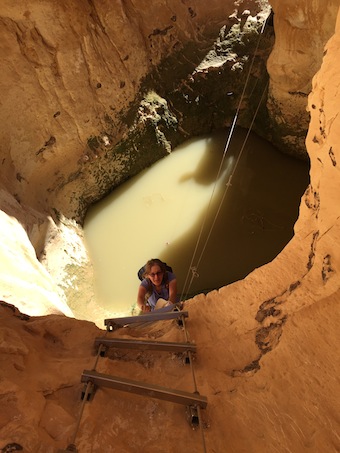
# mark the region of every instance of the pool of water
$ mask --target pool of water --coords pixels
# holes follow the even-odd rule
[[[300,199],[309,182],[309,170],[308,163],[296,160],[277,151],[273,146],[252,133],[245,143],[246,131],[237,128],[226,153],[225,148],[228,136],[227,130],[190,140],[176,149],[171,154],[119,187],[111,194],[89,209],[84,224],[85,238],[95,272],[96,291],[99,305],[108,310],[128,315],[135,303],[139,282],[136,271],[150,258],[160,258],[172,266],[176,274],[180,293],[184,292],[183,297],[214,289],[243,278],[254,269],[272,260],[293,237],[293,227],[298,215]]]

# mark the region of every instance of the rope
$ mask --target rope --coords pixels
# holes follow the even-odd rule
[[[223,196],[222,202],[220,203],[219,208],[209,232],[208,237],[205,243],[196,266],[193,265],[198,248],[208,216],[216,189],[218,180],[222,171],[224,162],[234,131],[241,108],[255,59],[258,48],[267,22],[268,18],[263,22],[257,43],[242,92],[232,123],[224,150],[218,170],[213,188],[207,209],[201,226],[199,234],[188,270],[182,292],[179,300],[183,300],[184,296],[189,293],[192,283],[194,278],[199,276],[197,270],[209,239],[218,214],[219,214],[222,203],[226,194],[226,190]],[[247,139],[262,101],[263,97],[268,85],[268,82],[267,84],[252,120],[246,139]],[[233,172],[226,185],[227,189],[230,187],[232,177],[234,173],[242,152],[240,152],[239,156],[234,168]],[[189,285],[188,283],[190,271],[192,273]],[[241,150],[243,151],[245,142]],[[253,93],[254,87],[252,91]]]

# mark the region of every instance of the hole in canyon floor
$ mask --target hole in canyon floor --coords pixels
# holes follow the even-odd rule
[[[243,278],[254,269],[272,260],[292,238],[294,224],[297,219],[301,197],[309,182],[309,165],[281,153],[269,143],[252,132],[243,147],[247,131],[236,128],[220,172],[221,162],[228,136],[228,130],[218,131],[210,135],[192,139],[177,148],[171,154],[119,187],[111,194],[89,209],[84,226],[86,243],[94,266],[96,290],[99,305],[108,310],[123,314],[130,314],[135,302],[139,283],[136,272],[148,259],[158,257],[172,266],[177,277],[180,294],[193,260],[194,267],[199,259],[198,277],[194,278],[189,290],[190,295],[218,288]],[[231,187],[225,188],[232,174]],[[238,161],[239,153],[243,148],[242,155]]]

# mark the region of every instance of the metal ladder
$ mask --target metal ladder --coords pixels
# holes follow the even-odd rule
[[[201,414],[201,409],[207,408],[207,398],[200,395],[197,389],[196,383],[192,366],[192,354],[196,352],[196,345],[189,342],[184,319],[188,318],[188,312],[179,310],[176,305],[172,311],[144,314],[140,316],[132,316],[119,318],[105,319],[104,323],[108,332],[131,325],[144,325],[162,320],[176,320],[179,327],[183,327],[186,338],[186,342],[164,342],[145,340],[138,340],[124,339],[100,337],[96,338],[94,344],[97,349],[97,361],[99,356],[104,357],[110,348],[142,350],[162,351],[179,353],[183,353],[185,357],[185,363],[190,364],[194,379],[195,389],[194,393],[169,388],[161,386],[100,373],[95,370],[95,365],[93,370],[84,370],[81,377],[81,381],[85,386],[81,396],[84,408],[85,402],[92,400],[97,387],[104,387],[168,401],[186,406],[186,410],[187,418],[192,427],[200,426],[202,431]],[[65,450],[58,450],[58,453],[66,453],[73,452],[78,453],[74,443],[76,435],[75,435],[73,441]]]

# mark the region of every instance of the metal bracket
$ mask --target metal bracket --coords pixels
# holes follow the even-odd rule
[[[99,346],[99,348],[102,344],[102,348],[101,346],[100,351],[98,351],[101,357],[105,357],[107,353],[107,349],[109,349],[102,343],[100,343]]]
[[[187,406],[186,411],[187,419],[189,423],[194,429],[198,427],[199,425],[199,417],[197,407],[192,405],[191,406]]]
[[[86,401],[88,402],[92,400],[94,396],[95,390],[95,388],[92,384],[88,389],[87,383],[86,383],[81,393],[81,400],[84,400],[85,396],[87,395]]]

